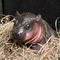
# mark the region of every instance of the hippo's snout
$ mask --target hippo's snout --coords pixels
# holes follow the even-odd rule
[[[18,39],[22,41],[20,42],[24,42],[25,36],[25,32],[23,28],[18,28],[20,29],[15,29],[13,34],[15,39]]]

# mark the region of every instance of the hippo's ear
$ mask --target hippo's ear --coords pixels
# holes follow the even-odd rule
[[[16,12],[16,18],[15,18],[17,22],[17,23],[21,21],[21,15],[17,10]]]
[[[22,15],[18,12],[20,11],[16,11],[16,16],[20,16]]]
[[[21,15],[17,10],[15,20],[15,25],[17,25],[21,23],[22,19]]]
[[[17,10],[16,12],[16,19],[20,20],[21,19],[21,15]]]
[[[36,16],[36,21],[39,21],[41,19],[41,15],[40,14]]]

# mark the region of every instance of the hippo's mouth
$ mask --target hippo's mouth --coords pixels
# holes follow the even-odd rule
[[[42,43],[42,44],[45,43],[44,38],[44,32],[42,27],[37,23],[35,23],[31,32],[28,32],[26,35],[26,44],[30,43],[31,44]],[[42,41],[43,39],[43,43]]]

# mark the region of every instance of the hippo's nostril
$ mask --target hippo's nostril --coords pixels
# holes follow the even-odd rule
[[[14,39],[17,39],[19,35],[15,32],[13,34]]]

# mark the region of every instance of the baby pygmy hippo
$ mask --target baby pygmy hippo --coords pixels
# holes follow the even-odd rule
[[[15,39],[16,37],[17,41],[17,42],[27,44],[28,46],[28,44],[32,45],[31,48],[34,49],[40,49],[41,47],[39,44],[43,45],[45,42],[46,44],[46,42],[51,35],[56,36],[56,32],[52,29],[46,21],[41,18],[41,15],[36,15],[32,13],[24,13],[20,14],[18,13],[15,19],[16,19],[16,21],[17,25],[15,25],[13,33]]]

